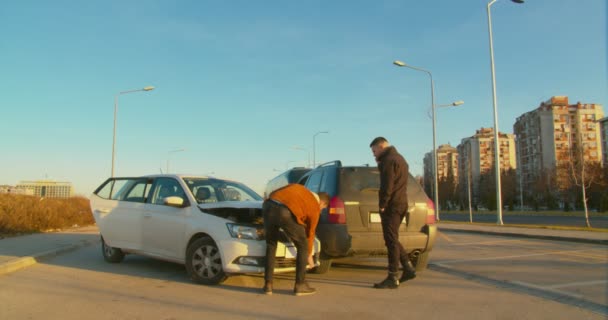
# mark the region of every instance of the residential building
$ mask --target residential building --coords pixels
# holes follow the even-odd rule
[[[443,144],[438,147],[437,152],[437,170],[438,180],[446,179],[448,176],[452,175],[457,182],[458,174],[458,153],[457,149],[452,146],[448,144]],[[433,173],[432,169],[433,157],[432,151],[425,154],[424,161],[424,166],[425,180],[433,181]]]
[[[601,143],[603,154],[603,165],[604,167],[608,166],[608,117],[604,117],[598,121],[600,125],[601,137]]]
[[[586,161],[601,161],[602,153],[602,146],[600,142],[600,129],[596,121],[603,117],[603,110],[601,105],[595,104],[584,104],[579,102],[575,104],[569,104],[567,96],[555,96],[541,103],[539,107],[518,117],[514,125],[514,133],[517,138],[522,182],[525,191],[543,172],[554,169],[562,162],[567,163],[571,161],[572,150],[580,147]]]
[[[479,185],[479,180],[481,175],[491,172],[495,162],[495,157],[494,128],[482,128],[477,130],[475,135],[462,139],[461,143],[458,145],[457,150],[459,157],[458,165],[459,179],[459,185],[463,186],[467,186],[470,178],[472,187],[473,198],[477,198]],[[514,137],[513,135],[499,132],[500,164],[501,171],[508,169],[515,169],[517,166]]]
[[[49,180],[38,180],[36,181],[22,181],[15,187],[18,189],[28,189],[33,190],[33,195],[38,197],[61,198],[70,198],[73,194],[73,188],[71,182],[60,182]]]

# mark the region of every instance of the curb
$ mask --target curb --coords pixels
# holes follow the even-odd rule
[[[81,243],[63,246],[59,248],[50,250],[30,256],[20,257],[0,265],[0,275],[11,273],[30,266],[34,265],[38,262],[66,253],[74,251],[81,248],[87,247],[96,243],[100,240],[92,241],[83,240]]]
[[[444,228],[438,227],[439,231],[447,232],[468,233],[472,233],[492,235],[496,235],[510,237],[517,237],[538,239],[547,240],[574,242],[605,245],[608,245],[608,239],[592,239],[560,236],[548,235],[528,234],[514,233],[493,231],[481,230],[450,229],[450,228],[442,229]]]

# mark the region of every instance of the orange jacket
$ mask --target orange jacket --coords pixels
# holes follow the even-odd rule
[[[296,218],[297,223],[305,226],[308,243],[308,249],[309,255],[312,254],[315,231],[319,221],[320,213],[319,201],[317,199],[306,187],[298,184],[290,184],[271,193],[269,197],[270,199],[278,201],[287,207]]]

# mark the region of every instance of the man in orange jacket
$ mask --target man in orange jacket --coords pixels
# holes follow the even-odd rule
[[[315,231],[319,221],[320,211],[328,206],[329,200],[328,194],[323,192],[317,194],[298,184],[290,184],[271,193],[263,205],[263,213],[266,243],[265,284],[263,289],[265,294],[272,294],[272,284],[277,243],[281,229],[294,244],[297,250],[296,265],[296,279],[293,293],[297,296],[314,294],[316,290],[308,285],[305,279],[307,264],[313,267],[313,245],[315,237]]]

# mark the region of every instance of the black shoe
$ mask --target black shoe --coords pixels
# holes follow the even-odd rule
[[[399,281],[400,284],[412,279],[416,278],[416,273],[414,272],[404,271]]]
[[[263,290],[264,294],[268,295],[272,295],[273,287],[272,282],[268,281],[267,280],[263,288]]]
[[[399,282],[394,275],[389,275],[386,279],[379,283],[375,283],[373,287],[379,289],[395,289],[399,287]]]
[[[298,284],[296,282],[294,289],[294,294],[297,296],[311,295],[316,293],[316,289],[314,288],[309,287],[308,283],[306,282],[305,282]]]

